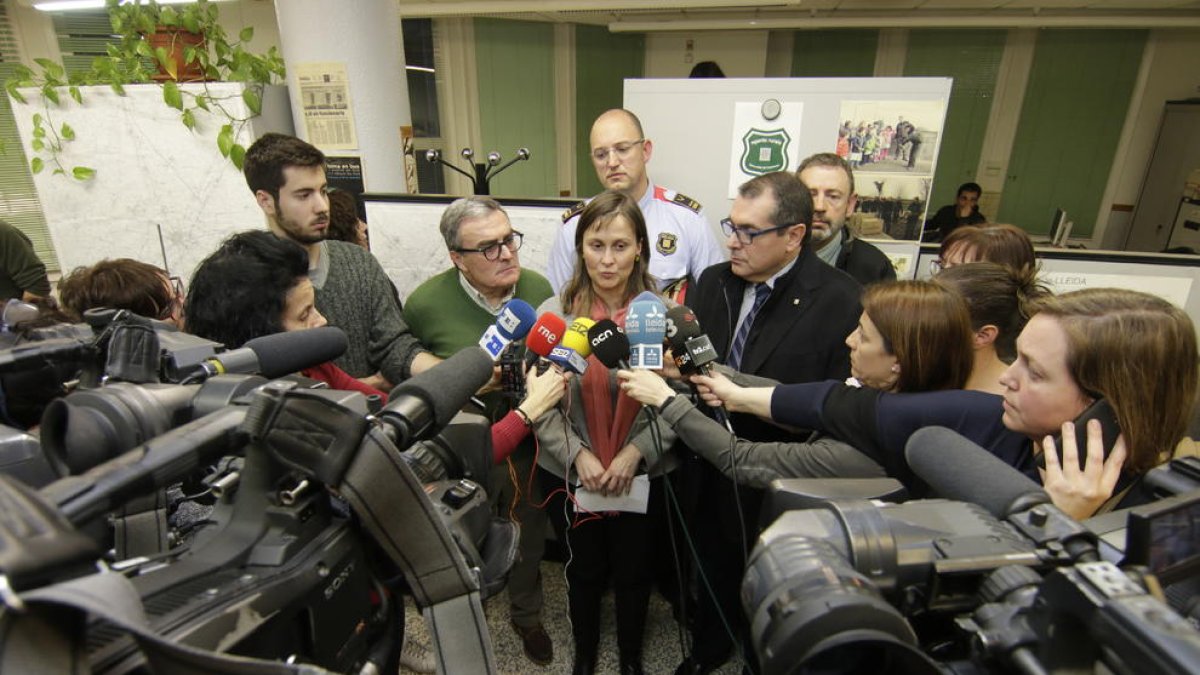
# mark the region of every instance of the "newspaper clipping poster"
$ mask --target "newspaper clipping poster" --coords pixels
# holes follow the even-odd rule
[[[309,142],[324,150],[337,150],[354,149],[358,147],[347,69],[344,63],[300,63],[295,69],[300,91],[300,98]]]

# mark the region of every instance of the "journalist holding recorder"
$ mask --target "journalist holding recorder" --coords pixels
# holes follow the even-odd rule
[[[949,427],[1016,467],[1032,473],[1032,455],[1043,453],[1045,468],[1037,472],[1055,504],[1075,519],[1151,501],[1140,480],[1149,469],[1168,460],[1186,431],[1197,390],[1198,357],[1195,330],[1189,317],[1180,309],[1153,295],[1119,289],[1088,289],[1036,300],[1032,317],[1017,339],[1017,358],[1000,378],[1005,390],[1002,400],[975,392],[950,391],[907,394],[891,394],[850,387],[835,381],[761,388],[742,388],[722,376],[693,378],[707,402],[792,425],[818,429],[849,443],[885,466],[896,477],[910,476],[904,462],[904,446],[913,432],[928,425]],[[1103,398],[1111,409],[1121,434],[1106,456],[1100,420],[1088,421],[1086,430],[1076,428],[1074,421]],[[1051,437],[1061,432],[1061,445]]]

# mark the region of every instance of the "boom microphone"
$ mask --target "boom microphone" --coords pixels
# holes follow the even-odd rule
[[[630,346],[629,339],[622,333],[614,322],[608,319],[604,319],[595,323],[588,333],[589,342],[592,348],[593,355],[608,368],[620,368],[625,369],[629,367],[627,362],[630,352]]]
[[[1049,495],[1036,483],[980,446],[952,430],[942,427],[927,427],[914,432],[906,444],[905,455],[910,468],[941,497],[974,503],[984,508],[995,517],[1003,519],[1037,505],[1051,502]]]
[[[199,364],[188,379],[192,381],[224,374],[260,374],[269,379],[283,376],[336,359],[346,352],[348,341],[346,335],[340,328],[328,326],[295,331],[287,331],[259,337],[246,342],[243,347],[216,354]]]
[[[489,352],[468,346],[432,368],[410,378],[392,390],[388,403],[376,416],[397,432],[397,447],[403,450],[414,442],[428,438],[444,428],[476,392],[492,378],[494,360]]]

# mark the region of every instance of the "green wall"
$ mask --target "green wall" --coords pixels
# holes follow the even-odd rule
[[[1092,234],[1147,38],[1146,30],[1045,30],[1040,32],[1010,163],[998,221],[1013,223],[1035,234],[1047,234],[1056,206],[1065,209],[1074,224],[1072,236],[1088,236]]]
[[[553,59],[553,24],[490,19],[475,19],[474,26],[479,95],[479,111],[483,148],[474,148],[480,161],[491,151],[500,151],[505,161],[513,157],[519,147],[528,147],[533,159],[513,165],[491,183],[491,190],[494,195],[541,197],[557,195],[557,182]]]
[[[930,200],[931,213],[942,205],[953,203],[958,185],[977,180],[976,174],[993,98],[999,65],[1005,48],[1006,30],[949,31],[945,30],[911,30],[908,39],[908,49],[904,71],[905,76],[936,76],[954,78]]]
[[[795,31],[794,36],[793,59],[791,73],[792,77],[873,77],[879,32],[876,30],[816,30],[810,31]]]
[[[603,26],[575,25],[576,67],[576,143],[577,157],[575,194],[584,197],[597,194],[602,188],[589,157],[591,124],[605,110],[623,106],[623,83],[625,78],[641,78],[644,72],[645,35],[611,33]]]

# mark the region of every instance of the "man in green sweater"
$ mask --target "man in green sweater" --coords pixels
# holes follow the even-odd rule
[[[342,329],[348,336],[348,351],[334,362],[347,373],[384,392],[412,375],[434,366],[441,360],[422,348],[405,323],[393,287],[379,263],[369,251],[348,242],[326,240],[329,223],[329,204],[323,152],[296,137],[269,132],[256,141],[245,154],[244,171],[248,184],[269,223],[270,230],[279,237],[289,239],[305,247],[309,255],[309,276],[315,290],[316,307],[331,325]]]
[[[470,197],[454,201],[444,212],[439,225],[453,266],[423,283],[410,294],[405,307],[405,317],[413,333],[434,355],[444,358],[465,347],[475,345],[483,331],[493,323],[504,304],[516,297],[536,307],[553,294],[549,282],[536,272],[521,269],[518,255],[523,235],[514,230],[505,211],[498,202],[486,197]],[[534,464],[533,440],[527,440],[509,457],[520,483],[514,487],[507,466],[497,466],[492,473],[488,492],[501,515],[507,515],[517,489],[521,497],[513,510],[521,525],[520,558],[510,573],[507,586],[513,627],[521,638],[527,657],[540,666],[553,662],[553,646],[543,626],[541,613],[543,600],[539,567],[544,548],[546,514],[535,506],[541,499],[538,480],[529,480]],[[493,423],[508,412],[510,405],[498,391],[484,397]]]

